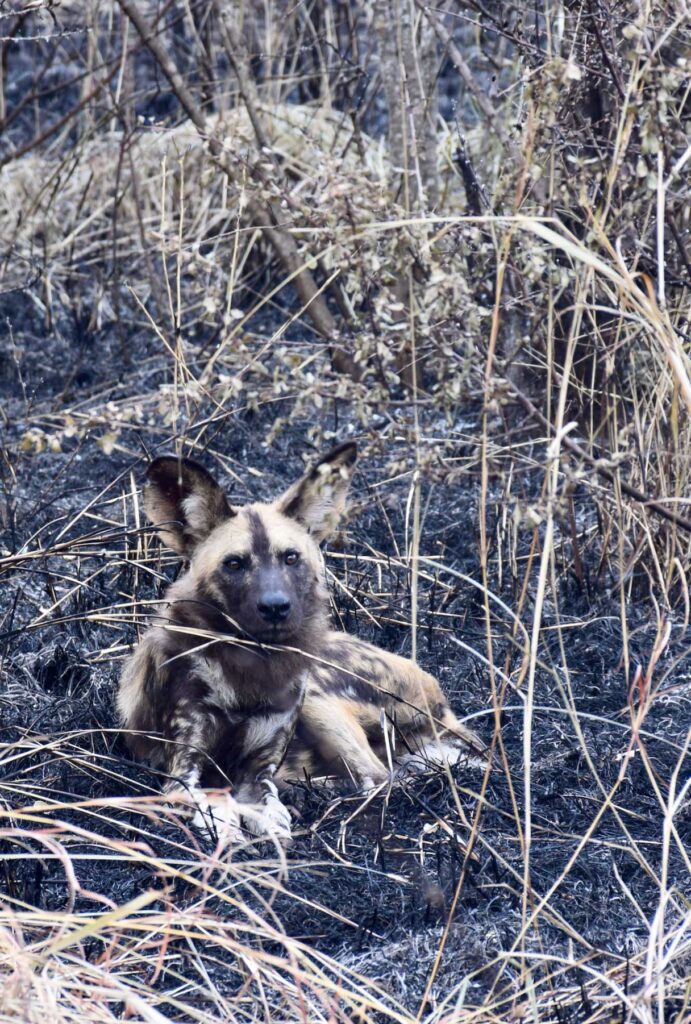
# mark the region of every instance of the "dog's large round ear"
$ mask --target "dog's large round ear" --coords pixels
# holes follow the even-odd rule
[[[158,457],[149,464],[146,472],[147,484],[144,490],[144,507],[148,517],[156,528],[163,543],[185,557],[190,557],[196,545],[206,538],[215,527],[236,514],[229,503],[223,490],[208,471],[195,460],[171,455]]]
[[[345,508],[347,492],[354,472],[357,455],[356,442],[346,442],[334,448],[319,458],[305,474],[274,503],[278,511],[301,522],[318,542],[333,533]]]

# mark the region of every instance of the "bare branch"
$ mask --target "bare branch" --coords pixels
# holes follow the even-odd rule
[[[299,296],[316,329],[321,336],[333,342],[338,332],[337,325],[289,230],[279,224],[286,219],[286,211],[277,209],[275,204],[250,198],[248,206],[251,216],[273,246],[288,276],[294,283]],[[168,55],[159,38],[151,32],[147,23],[133,0],[118,0],[120,7],[133,23],[143,42],[159,65],[186,114],[206,144],[211,157],[222,172],[233,182],[237,177],[237,160],[218,137]],[[352,360],[339,346],[332,349],[334,366],[341,372],[353,373],[354,368]]]

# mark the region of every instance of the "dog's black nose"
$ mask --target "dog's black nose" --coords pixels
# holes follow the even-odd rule
[[[290,602],[285,594],[278,592],[264,594],[257,603],[257,608],[262,617],[269,623],[276,624],[286,619],[290,611]]]

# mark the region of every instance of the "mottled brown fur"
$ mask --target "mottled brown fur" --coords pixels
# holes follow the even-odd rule
[[[118,708],[133,752],[167,772],[170,787],[229,786],[240,801],[269,801],[279,817],[287,814],[276,800],[271,776],[292,780],[306,775],[350,777],[357,785],[369,786],[386,780],[394,764],[443,762],[483,748],[481,742],[454,717],[436,680],[412,662],[328,628],[328,603],[318,542],[332,531],[342,512],[355,460],[355,445],[345,444],[328,453],[288,491],[272,503],[233,508],[211,476],[197,463],[165,456],[149,467],[144,507],[165,543],[190,561],[184,573],[167,591],[166,604],[125,666],[118,694]]]

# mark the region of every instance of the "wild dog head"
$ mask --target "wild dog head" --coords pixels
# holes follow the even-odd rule
[[[177,585],[177,602],[186,606],[173,616],[186,624],[195,623],[228,633],[245,636],[262,643],[303,644],[306,635],[325,625],[328,599],[323,585],[319,542],[333,531],[342,513],[356,458],[356,444],[344,443],[321,457],[295,484],[273,502],[234,507],[209,472],[195,460],[170,456],[158,457],[148,466],[144,508],[165,544],[190,561],[182,589]]]

